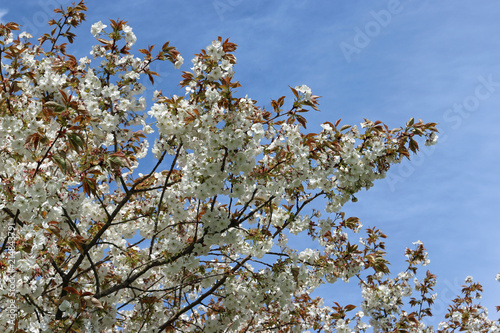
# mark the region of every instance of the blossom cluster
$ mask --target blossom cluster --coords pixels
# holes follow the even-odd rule
[[[154,45],[133,54],[137,38],[126,21],[96,22],[90,32],[97,42],[86,57],[78,59],[68,53],[63,39],[73,44],[76,36],[70,31],[86,18],[84,1],[56,12],[58,18],[49,22],[55,28],[36,41],[27,33],[16,34],[20,27],[14,23],[0,24],[0,220],[5,221],[0,228],[3,245],[0,254],[0,300],[13,299],[6,287],[13,275],[3,273],[10,261],[4,246],[9,242],[7,224],[16,226],[15,259],[18,310],[16,327],[28,332],[164,332],[259,332],[284,331],[364,332],[371,328],[381,331],[425,331],[422,319],[430,315],[435,277],[430,273],[418,281],[417,267],[429,262],[423,245],[417,241],[415,250],[407,250],[408,269],[391,279],[383,241],[386,236],[377,228],[364,229],[366,235],[357,242],[350,238],[363,230],[359,219],[342,214],[341,207],[386,174],[391,166],[418,151],[417,137],[425,137],[427,145],[437,142],[436,124],[410,120],[405,126],[392,130],[379,121],[364,120],[360,127],[326,122],[318,133],[305,133],[307,112],[319,111],[318,98],[306,84],[291,89],[293,103],[284,96],[272,101],[268,110],[247,96],[237,98],[236,89],[242,86],[234,79],[236,44],[219,37],[193,58],[191,71],[183,71],[181,83],[185,96],[166,96],[160,91],[154,92],[154,103],[147,108],[145,78],[154,83],[153,61],[170,61],[175,69],[182,67],[184,58],[167,42],[154,54]],[[485,310],[468,302],[481,288],[470,281],[463,298],[456,299],[442,328],[497,329],[498,323],[487,319]],[[364,301],[357,307],[310,296],[317,287],[338,281],[359,280]],[[311,237],[311,247],[298,252],[288,240],[289,235],[306,234]],[[0,326],[4,332],[12,329],[7,311],[0,306]],[[320,211],[307,208],[314,202],[325,207]],[[405,304],[419,309],[407,314]]]

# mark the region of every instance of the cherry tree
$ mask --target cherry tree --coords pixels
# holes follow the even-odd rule
[[[242,87],[234,78],[236,44],[219,37],[193,58],[191,71],[182,72],[180,85],[185,89],[185,96],[167,96],[161,91],[154,91],[154,105],[146,107],[144,77],[154,83],[153,62],[168,61],[178,70],[184,59],[170,43],[133,50],[137,38],[126,21],[96,22],[90,30],[97,43],[86,57],[79,59],[67,52],[67,44],[75,41],[74,29],[86,19],[84,2],[56,10],[50,31],[36,40],[15,23],[0,24],[0,220],[0,268],[0,326],[4,332],[293,332],[434,331],[423,323],[431,315],[436,277],[428,271],[419,275],[418,269],[430,262],[421,241],[406,249],[407,269],[396,274],[390,272],[384,246],[385,233],[376,228],[364,228],[357,217],[347,217],[341,210],[344,203],[357,200],[354,194],[384,177],[392,165],[419,151],[418,137],[433,145],[437,140],[435,124],[410,119],[402,128],[390,129],[381,122],[364,119],[360,126],[342,125],[339,119],[322,124],[319,133],[307,132],[307,113],[319,111],[318,99],[306,85],[291,88],[290,97],[281,96],[265,108],[249,97],[236,97],[236,89]],[[440,325],[439,331],[499,331],[500,323],[488,319],[486,310],[476,300],[483,289],[469,277]],[[311,296],[316,287],[340,281],[358,283],[364,301],[357,305]],[[288,239],[299,234],[309,236],[311,247],[299,252]]]

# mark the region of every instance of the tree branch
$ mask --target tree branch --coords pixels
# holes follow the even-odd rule
[[[160,197],[158,205],[156,218],[155,218],[153,235],[151,239],[149,250],[148,259],[150,259],[152,254],[155,239],[157,235],[158,221],[160,214],[161,208],[161,204],[167,187],[168,181],[172,173],[179,155],[182,147],[182,143],[181,143],[178,148],[176,152],[176,154],[173,160],[169,171],[165,180],[165,181]]]
[[[213,294],[213,292],[217,290],[220,286],[224,284],[230,274],[234,274],[239,268],[243,266],[245,262],[249,260],[252,257],[249,255],[236,265],[231,271],[227,273],[216,283],[206,292],[200,296],[197,300],[180,310],[167,321],[158,328],[158,333],[161,333],[165,329],[172,327],[173,324],[181,315],[190,310],[199,304],[207,297]]]

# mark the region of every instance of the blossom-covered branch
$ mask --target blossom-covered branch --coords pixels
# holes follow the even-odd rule
[[[436,277],[428,271],[420,281],[417,268],[429,262],[423,245],[417,241],[415,250],[407,249],[408,269],[391,278],[383,240],[387,237],[379,228],[364,228],[366,236],[355,242],[349,237],[364,230],[360,221],[341,212],[342,206],[386,175],[391,166],[419,151],[418,137],[433,145],[437,139],[436,124],[410,119],[404,126],[392,130],[380,121],[363,120],[360,126],[342,125],[340,120],[323,123],[316,133],[307,129],[307,113],[319,111],[319,98],[305,85],[290,88],[290,95],[273,99],[267,109],[236,91],[244,88],[235,80],[236,44],[220,37],[194,57],[191,70],[182,72],[180,85],[185,91],[184,97],[154,92],[154,103],[148,108],[143,78],[154,84],[156,73],[149,68],[153,62],[168,61],[178,70],[185,59],[170,43],[134,50],[137,37],[125,20],[93,23],[90,31],[96,42],[86,58],[77,59],[69,53],[67,44],[77,41],[73,29],[84,22],[86,7],[83,1],[66,8],[57,9],[51,30],[36,41],[15,23],[0,24],[0,209],[2,247],[0,254],[0,300],[18,305],[14,316],[0,304],[0,325],[3,331],[62,332],[140,331],[155,332],[296,332],[308,330],[328,332],[399,331],[430,331],[422,321],[431,315]],[[498,331],[498,323],[488,319],[484,308],[472,303],[482,288],[469,279],[462,295],[454,299],[441,331],[457,329]],[[339,281],[359,281],[363,301],[359,306],[310,296],[320,285]],[[299,252],[288,241],[289,235],[306,234],[310,239],[311,247]],[[16,282],[16,294],[4,291],[14,278]]]

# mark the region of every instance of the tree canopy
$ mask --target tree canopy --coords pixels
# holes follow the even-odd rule
[[[356,193],[384,177],[392,166],[419,150],[419,136],[429,145],[437,142],[436,123],[411,119],[400,128],[392,129],[380,121],[363,120],[359,127],[342,124],[340,118],[322,124],[320,133],[307,130],[308,113],[319,111],[319,98],[305,85],[290,88],[289,96],[281,96],[264,108],[248,97],[238,97],[235,91],[244,89],[235,79],[236,44],[220,36],[194,57],[191,71],[182,72],[180,84],[186,91],[185,97],[154,91],[154,104],[147,109],[143,77],[153,82],[158,75],[150,68],[153,62],[168,61],[178,70],[184,59],[170,43],[135,50],[136,36],[125,20],[93,23],[91,33],[96,41],[88,56],[78,59],[67,52],[67,43],[77,42],[74,29],[84,21],[86,8],[83,1],[70,7],[57,9],[49,32],[35,39],[13,22],[0,25],[0,178],[1,300],[0,325],[5,331],[46,332],[294,332],[433,331],[422,322],[431,315],[436,277],[428,271],[419,275],[417,270],[429,262],[422,242],[415,242],[405,253],[408,268],[401,272],[390,272],[384,245],[385,234],[379,228],[364,228],[359,218],[346,216],[340,209],[348,201],[356,201]],[[482,291],[482,286],[468,277],[462,291],[451,303],[439,331],[498,331],[499,323],[488,319],[486,310],[475,301]],[[340,299],[328,307],[322,298],[310,296],[317,287],[341,280],[358,283],[364,300],[360,305],[346,304]],[[311,247],[299,252],[288,237],[302,233],[310,238]],[[322,205],[322,209],[310,208],[313,201]]]

